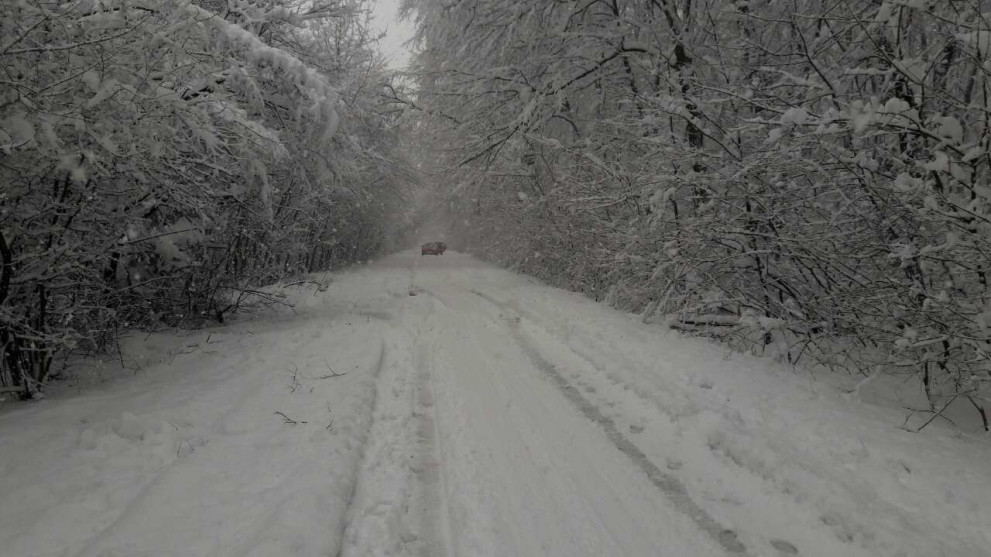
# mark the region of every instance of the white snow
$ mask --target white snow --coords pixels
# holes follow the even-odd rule
[[[957,119],[950,116],[936,116],[931,119],[932,123],[936,126],[936,135],[954,142],[959,142],[963,140],[964,132],[962,125]]]
[[[630,555],[979,556],[991,546],[991,451],[985,438],[954,431],[937,421],[918,434],[901,429],[903,410],[866,404],[842,393],[834,382],[687,337],[449,251],[438,258],[405,252],[336,276],[327,290],[291,287],[295,312],[270,312],[204,331],[132,336],[125,343],[124,374],[115,358],[86,366],[79,381],[60,386],[43,402],[0,405],[0,554],[7,556],[142,556]]]

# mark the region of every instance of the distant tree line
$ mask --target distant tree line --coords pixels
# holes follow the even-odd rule
[[[409,223],[404,197],[410,169],[403,159],[397,120],[380,101],[384,71],[366,21],[371,0],[24,0],[0,3],[0,388],[29,397],[47,381],[56,355],[101,349],[126,328],[223,321],[248,289],[287,277],[362,260],[383,250]]]
[[[987,427],[991,373],[991,78],[991,4],[986,0],[557,0],[408,0],[405,8],[419,23],[416,89],[390,91],[394,102],[420,113],[424,137],[443,158],[445,201],[457,234],[478,254],[627,309],[704,324],[738,346],[775,353],[788,362],[816,361],[866,374],[897,373],[918,377],[934,416],[952,402],[971,406]]]

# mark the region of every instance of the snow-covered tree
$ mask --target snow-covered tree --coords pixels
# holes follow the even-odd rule
[[[122,327],[224,318],[244,288],[294,273],[324,269],[339,263],[363,259],[381,249],[403,213],[404,164],[379,104],[376,84],[385,78],[367,26],[368,0],[115,0],[56,2],[27,0],[0,4],[0,384],[30,393],[48,377],[53,355],[76,347],[87,350],[101,346]]]
[[[871,374],[882,371],[917,373],[935,414],[951,400],[970,404],[984,419],[991,374],[988,298],[989,208],[986,187],[991,165],[987,69],[989,54],[987,2],[768,0],[620,0],[543,2],[499,0],[409,0],[405,7],[419,22],[416,94],[404,99],[444,141],[437,146],[447,156],[452,220],[477,252],[629,309],[694,316],[702,322],[735,324],[723,329],[728,339],[796,362],[808,357]]]

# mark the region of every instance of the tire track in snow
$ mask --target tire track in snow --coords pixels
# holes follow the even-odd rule
[[[413,474],[406,512],[415,516],[418,536],[413,554],[422,557],[447,557],[456,555],[450,546],[452,540],[449,523],[444,481],[434,393],[433,359],[437,338],[429,342],[422,338],[425,331],[423,326],[435,314],[437,304],[446,310],[448,305],[432,291],[416,286],[417,270],[422,260],[417,258],[409,269],[410,294],[415,291],[428,295],[425,301],[427,308],[421,322],[408,328],[416,331],[414,336],[415,400],[414,417],[416,421],[416,451],[412,470]]]
[[[379,400],[381,396],[379,383],[386,363],[387,349],[384,337],[381,341],[380,351],[373,374],[372,381],[370,405],[372,410],[366,426],[359,439],[360,447],[351,475],[350,490],[344,515],[345,519],[337,526],[338,532],[336,538],[341,541],[340,545],[333,554],[337,557],[342,557],[347,547],[347,534],[352,522],[356,500],[360,486],[360,478],[367,455],[372,432],[376,422],[376,411],[379,405]]]
[[[201,483],[210,471],[222,470],[229,456],[244,448],[228,441],[250,434],[247,430],[231,427],[231,422],[244,412],[255,413],[260,403],[271,396],[265,389],[282,386],[277,374],[262,372],[248,377],[245,385],[241,386],[231,380],[237,377],[224,375],[205,395],[209,401],[218,393],[224,394],[216,404],[228,406],[203,427],[209,441],[189,455],[172,459],[122,504],[114,520],[91,534],[78,549],[67,550],[64,554],[79,557],[143,554],[175,554],[162,547],[154,551],[142,548],[138,540],[143,524],[147,523],[151,506],[169,508],[170,497],[180,493],[195,494],[194,499],[216,495],[208,484]],[[348,438],[336,449],[346,467],[340,475],[342,487],[340,496],[334,484],[329,494],[316,489],[302,498],[302,502],[276,498],[272,507],[255,517],[240,538],[214,547],[208,554],[240,556],[273,554],[268,550],[280,543],[278,536],[269,539],[269,526],[290,508],[313,506],[313,500],[323,497],[344,503],[352,499],[361,460],[362,447],[367,439],[372,418],[370,410],[345,413],[338,423],[339,428]],[[374,405],[376,379],[381,371],[385,356],[385,345],[381,344],[377,356],[372,356],[367,376],[361,371],[352,395],[357,401],[356,410]],[[242,367],[249,358],[255,358],[255,365],[269,362],[265,355],[259,357],[248,351],[223,368]],[[334,540],[339,540],[345,526],[344,513],[330,520],[329,528],[336,529]],[[279,480],[268,489],[273,492],[291,488],[291,474]],[[308,342],[290,341],[292,351],[307,347]],[[223,478],[218,478],[222,487],[230,487]],[[262,350],[272,350],[273,346],[261,344]],[[340,551],[330,544],[328,552]],[[227,449],[217,449],[226,442]],[[204,491],[193,491],[197,487],[202,487]],[[192,550],[188,554],[202,554]]]
[[[342,546],[337,555],[341,557],[367,557],[389,555],[440,557],[452,554],[446,547],[447,539],[444,500],[441,494],[441,474],[433,406],[432,347],[422,339],[423,324],[432,315],[437,301],[431,298],[409,298],[411,304],[424,311],[408,312],[406,306],[399,311],[399,324],[391,326],[384,342],[388,347],[376,385],[376,395],[372,412],[372,422],[363,450],[355,490],[349,502]],[[418,322],[411,322],[408,317],[414,317]]]
[[[416,346],[416,389],[417,409],[415,415],[417,419],[417,454],[413,472],[416,479],[415,488],[412,494],[410,508],[406,510],[418,518],[419,545],[415,554],[424,557],[444,557],[453,554],[447,546],[450,539],[446,503],[442,494],[444,490],[443,468],[440,459],[440,447],[436,420],[431,356],[432,348],[429,352],[425,344],[421,343]]]
[[[564,395],[586,418],[600,426],[611,443],[621,452],[626,455],[671,502],[676,509],[691,519],[696,525],[729,553],[736,555],[749,556],[748,550],[738,538],[736,533],[719,523],[692,499],[685,485],[677,478],[665,472],[648,458],[646,454],[623,434],[612,419],[604,414],[581,393],[575,386],[571,384],[552,362],[543,357],[535,346],[519,329],[519,317],[507,320],[507,325],[513,338],[527,357]],[[471,292],[503,311],[513,311],[502,303],[483,293],[473,290]]]

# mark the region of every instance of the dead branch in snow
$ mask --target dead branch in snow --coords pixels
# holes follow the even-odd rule
[[[281,411],[277,411],[273,414],[283,417],[284,423],[288,425],[306,424],[309,422],[303,421],[298,421],[293,419],[289,417]]]

